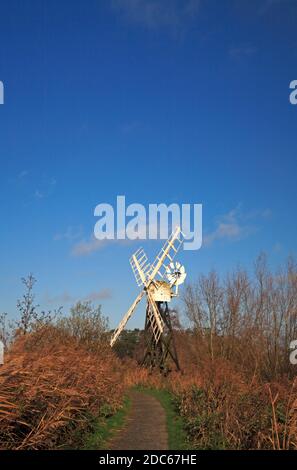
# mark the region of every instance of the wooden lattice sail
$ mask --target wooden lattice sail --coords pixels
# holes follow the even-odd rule
[[[184,236],[179,226],[173,232],[160,251],[152,264],[150,264],[144,251],[141,247],[130,257],[130,262],[137,284],[142,290],[136,298],[111,336],[110,345],[113,347],[125,326],[135,311],[142,298],[146,297],[147,303],[145,325],[145,332],[146,348],[144,352],[143,363],[149,367],[157,367],[164,371],[168,370],[166,363],[169,356],[175,364],[177,369],[179,369],[179,365],[174,343],[173,334],[168,304],[173,296],[177,296],[178,285],[185,281],[186,273],[184,267],[179,263],[173,261],[184,240]]]

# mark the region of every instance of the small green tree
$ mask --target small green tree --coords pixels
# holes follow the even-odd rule
[[[132,330],[123,330],[114,347],[115,351],[120,358],[130,357],[131,358],[135,358],[137,350],[137,347],[140,341],[142,336],[142,332],[138,329]]]

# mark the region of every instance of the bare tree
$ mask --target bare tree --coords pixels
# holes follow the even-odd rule
[[[203,341],[208,345],[208,353],[212,360],[216,357],[217,353],[254,375],[256,373],[262,376],[264,380],[275,378],[279,375],[293,373],[288,357],[289,343],[297,337],[297,267],[293,258],[289,258],[285,266],[278,270],[273,272],[268,268],[266,255],[262,254],[256,259],[254,275],[248,275],[246,271],[238,269],[231,274],[227,275],[224,282],[220,283],[218,276],[215,272],[200,276],[197,283],[187,286],[184,294],[185,314],[194,328],[194,333],[197,338],[196,347]],[[200,354],[204,354],[206,350],[200,350]]]
[[[249,300],[249,280],[246,272],[239,269],[230,275],[228,275],[224,286],[223,299],[223,308],[224,314],[222,323],[223,325],[222,331],[226,339],[225,343],[226,355],[229,359],[234,353],[236,344],[238,343],[237,339],[242,332],[244,327],[249,323],[247,318],[246,311]]]
[[[190,321],[190,322],[194,324],[196,330],[203,339],[208,341],[209,350],[212,359],[214,359],[215,354],[214,339],[218,333],[221,314],[222,300],[222,294],[223,292],[220,286],[219,279],[216,273],[213,271],[207,276],[201,275],[198,280],[197,284],[192,286],[188,285],[183,299],[186,306],[186,315]]]
[[[208,276],[201,276],[199,281],[202,298],[206,315],[209,332],[209,343],[211,358],[213,360],[215,355],[214,346],[214,340],[218,333],[218,326],[219,326],[223,292],[219,282],[218,274],[212,270]]]
[[[38,311],[39,305],[35,305],[35,296],[33,290],[36,280],[31,272],[26,278],[22,278],[22,282],[25,287],[25,292],[22,298],[17,301],[17,307],[20,313],[20,319],[16,321],[16,327],[23,335],[39,327],[52,322],[55,317],[61,312],[61,307],[58,309],[53,311]]]

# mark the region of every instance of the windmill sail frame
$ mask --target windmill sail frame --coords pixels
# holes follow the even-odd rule
[[[172,297],[177,295],[172,292],[169,299],[161,300],[156,295],[161,288],[162,284],[168,285],[169,292],[172,286],[162,279],[166,277],[170,265],[181,247],[184,240],[184,236],[179,226],[177,226],[159,252],[152,264],[149,263],[148,258],[143,249],[139,248],[131,257],[129,261],[133,271],[137,285],[144,287],[132,304],[111,336],[110,344],[112,348],[142,299],[146,294],[147,302],[145,328],[145,335],[147,343],[146,351],[144,355],[143,364],[147,364],[149,357],[150,363],[150,367],[158,367],[164,371],[167,358],[169,355],[179,371],[179,365],[173,339],[171,323],[168,306],[168,302]],[[157,280],[158,276],[161,280]]]

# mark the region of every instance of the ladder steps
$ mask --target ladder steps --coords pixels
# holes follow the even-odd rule
[[[154,315],[151,309],[149,309],[148,314],[149,319],[151,328],[153,332],[154,338],[157,343],[161,335],[161,332],[158,326]]]
[[[130,264],[136,280],[137,285],[139,286],[143,285],[145,276],[146,277],[147,272],[150,268],[150,264],[148,260],[147,256],[143,249],[144,248],[139,248],[130,259]]]

